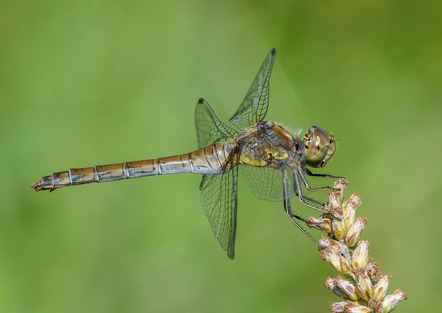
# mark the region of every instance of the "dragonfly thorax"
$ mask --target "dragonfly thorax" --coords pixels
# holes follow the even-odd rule
[[[304,137],[305,147],[305,154],[306,160],[308,165],[314,167],[324,167],[327,163],[333,156],[336,150],[336,143],[333,135],[326,132],[325,129],[319,126],[311,126],[307,132]]]
[[[261,167],[267,166],[274,167],[279,167],[280,162],[292,159],[294,146],[299,147],[296,143],[297,141],[290,131],[289,131],[279,124],[272,121],[261,121],[254,126],[250,127],[243,132],[239,133],[234,142],[240,147],[240,163]]]

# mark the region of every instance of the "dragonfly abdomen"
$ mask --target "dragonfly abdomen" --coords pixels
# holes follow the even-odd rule
[[[37,191],[44,190],[48,190],[52,191],[58,188],[96,182],[106,182],[124,179],[128,179],[148,176],[178,174],[186,173],[207,174],[214,174],[226,159],[231,150],[230,144],[215,144],[190,153],[148,160],[127,162],[114,164],[102,165],[98,165],[93,167],[70,169],[66,171],[58,172],[48,176],[43,177],[30,187]]]
[[[37,191],[48,190],[52,191],[58,188],[96,182],[105,182],[124,179],[156,175],[158,174],[158,159],[153,159],[151,160],[128,162],[115,164],[101,165],[84,168],[73,168],[66,171],[58,172],[54,173],[51,175],[43,177],[30,187]]]

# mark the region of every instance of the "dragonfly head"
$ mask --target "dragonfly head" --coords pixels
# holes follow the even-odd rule
[[[310,166],[318,168],[319,167],[324,167],[327,163],[333,156],[336,150],[336,143],[333,135],[326,132],[325,129],[319,126],[311,126],[308,130],[304,137],[305,147],[305,153],[307,164]]]

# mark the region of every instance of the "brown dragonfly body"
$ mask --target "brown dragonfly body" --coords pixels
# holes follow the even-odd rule
[[[307,167],[324,167],[335,153],[336,145],[333,136],[327,133],[322,127],[312,126],[303,137],[298,133],[294,133],[275,122],[263,120],[268,110],[269,94],[269,82],[275,56],[274,48],[266,58],[244,100],[230,121],[233,127],[221,122],[207,102],[202,98],[198,101],[195,112],[195,120],[199,149],[192,152],[168,157],[67,170],[43,177],[30,187],[37,191],[44,190],[52,191],[58,188],[95,182],[103,182],[157,175],[191,173],[204,175],[200,186],[202,204],[213,231],[221,246],[226,250],[229,257],[233,259],[236,234],[237,210],[238,171],[240,167],[248,185],[258,198],[273,201],[283,201],[285,210],[292,221],[311,239],[317,243],[301,226],[298,221],[306,221],[301,217],[291,212],[290,198],[295,195],[306,206],[325,212],[324,203],[303,194],[303,187],[310,191],[320,190],[332,187],[326,186],[313,189],[308,182],[307,176],[337,177],[324,174],[313,174]]]
[[[251,127],[244,132],[238,134],[233,143],[216,143],[189,153],[166,157],[146,160],[94,166],[95,167],[74,168],[43,177],[30,187],[37,191],[46,190],[52,191],[59,188],[96,182],[105,182],[149,176],[188,173],[214,175],[225,164],[231,164],[236,155],[234,146],[244,146],[239,159],[239,164],[262,167],[266,166],[275,167],[280,161],[290,162],[288,151],[292,151],[294,139],[289,131],[274,122],[265,121],[258,126]],[[279,137],[278,142],[284,142],[283,152],[271,145],[266,145],[260,141],[260,135],[264,130],[267,134],[272,131],[274,137]],[[256,138],[250,143],[250,138]],[[244,142],[249,143],[245,147]]]
[[[92,167],[70,169],[66,171],[58,172],[42,178],[31,186],[37,191],[48,189],[52,191],[58,188],[69,186],[78,185],[96,182],[105,182],[142,177],[160,175],[188,173],[203,174],[214,174],[219,167],[224,163],[229,154],[232,149],[232,145],[218,143],[190,153],[160,158],[104,165],[99,165]]]

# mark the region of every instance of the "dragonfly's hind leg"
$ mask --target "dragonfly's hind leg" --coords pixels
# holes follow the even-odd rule
[[[290,198],[290,187],[288,182],[288,178],[285,171],[284,171],[283,186],[284,204],[284,208],[287,214],[290,219],[303,233],[306,236],[311,240],[317,245],[319,246],[319,245],[318,241],[311,236],[298,222],[297,220],[301,221],[305,223],[307,222],[307,220],[298,215],[294,214],[291,209]]]

